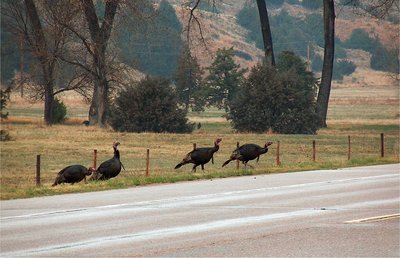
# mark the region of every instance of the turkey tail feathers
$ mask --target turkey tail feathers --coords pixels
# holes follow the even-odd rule
[[[231,160],[230,158],[229,160],[225,161],[222,166],[223,167],[228,164]]]

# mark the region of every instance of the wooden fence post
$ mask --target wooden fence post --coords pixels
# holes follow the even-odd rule
[[[93,156],[93,167],[96,171],[97,165],[97,149],[94,149]]]
[[[147,148],[146,157],[146,176],[149,176],[149,164],[150,156],[149,158],[150,154],[150,150],[148,149]]]
[[[236,169],[238,170],[240,165],[240,161],[238,160],[236,160]],[[239,148],[239,144],[240,145],[238,141],[237,143],[237,148]]]
[[[40,187],[39,186],[41,185],[40,174],[40,170],[41,166],[40,165],[41,159],[41,155],[37,155],[36,160],[36,186]]]
[[[352,159],[351,158],[351,137],[349,134],[348,139],[348,160]]]
[[[281,165],[280,158],[280,141],[278,141],[277,144],[277,152],[276,161],[276,165],[279,166]]]
[[[381,156],[383,159],[384,155],[384,133],[381,133],[381,138],[380,136],[381,142]]]
[[[316,142],[317,141],[313,140],[313,160],[315,163],[316,159]]]

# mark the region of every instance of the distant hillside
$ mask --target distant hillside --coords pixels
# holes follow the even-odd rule
[[[263,55],[263,51],[255,46],[255,42],[247,42],[245,37],[247,32],[244,28],[237,24],[236,18],[234,16],[227,14],[216,14],[200,10],[196,15],[198,15],[201,22],[203,37],[204,35],[205,42],[201,42],[198,28],[193,26],[192,31],[195,31],[195,36],[192,37],[193,42],[192,49],[195,55],[199,60],[200,66],[207,67],[211,65],[215,52],[220,48],[228,48],[233,47],[238,53],[236,56],[236,61],[243,67],[248,68],[253,66],[259,61],[260,61]],[[177,6],[176,10],[178,14],[178,17],[183,18],[179,13],[181,8]]]
[[[235,15],[242,7],[245,1],[225,1],[216,1],[216,6],[218,13],[214,13],[202,10],[197,10],[197,15],[201,23],[203,35],[206,40],[206,46],[198,42],[193,47],[195,54],[199,60],[202,67],[208,67],[211,63],[215,52],[218,48],[227,47],[225,48],[233,47],[237,52],[236,61],[243,67],[250,68],[263,57],[263,51],[256,47],[255,43],[250,41],[246,37],[248,31],[239,25]],[[342,41],[348,40],[353,30],[359,28],[363,29],[369,33],[370,37],[378,39],[387,48],[393,48],[397,47],[399,26],[388,22],[361,16],[354,13],[351,8],[341,6],[337,6],[336,13],[336,35]],[[357,72],[352,75],[352,82],[362,80],[366,83],[373,83],[373,81],[356,77],[361,76],[370,76],[378,78],[382,83],[381,72],[371,70],[369,66],[371,55],[367,52],[355,49],[347,50],[347,58],[351,60],[357,67],[356,71],[360,69],[370,71],[368,72]],[[304,8],[300,5],[293,5],[285,3],[279,8],[268,10],[271,17],[278,14],[283,11],[294,17],[302,18],[312,13],[322,15],[322,10],[309,10]],[[178,0],[170,0],[176,9],[177,15],[183,22],[186,18],[184,12]]]
[[[177,68],[177,61],[183,47],[186,34],[180,35],[187,25],[189,11],[188,6],[182,6],[182,0],[156,0],[159,4],[154,5],[152,1],[144,1],[150,11],[156,14],[149,19],[134,15],[128,19],[122,15],[116,23],[117,27],[113,30],[113,39],[114,45],[109,47],[110,52],[117,57],[117,60],[131,69],[137,70],[144,74],[168,77],[172,77]],[[244,5],[250,3],[256,6],[254,0],[202,0],[201,4],[195,14],[200,24],[204,41],[200,41],[200,31],[195,23],[191,28],[191,44],[192,54],[196,56],[202,68],[207,68],[212,64],[216,51],[220,48],[235,48],[235,61],[240,64],[242,68],[251,68],[262,59],[263,55],[260,26],[258,20],[258,9],[252,9],[241,16]],[[352,82],[372,81],[361,77],[384,73],[375,70],[388,71],[386,63],[396,68],[396,54],[386,49],[398,49],[400,25],[355,14],[352,8],[340,6],[336,6],[336,26],[335,30],[337,37],[335,52],[336,60],[334,74],[341,63],[348,62],[350,72],[356,71],[350,76]],[[288,50],[292,51],[306,59],[309,51],[313,71],[317,73],[321,71],[323,52],[323,30],[322,9],[308,9],[303,7],[298,0],[270,0],[268,9],[273,37],[275,56],[281,51]],[[7,30],[5,26],[1,26],[1,83],[10,83],[21,67],[19,44],[14,43],[19,41],[19,37]],[[24,51],[25,71],[32,65],[32,57],[29,51]],[[357,43],[359,47],[349,47],[348,41],[353,41]],[[362,36],[354,40],[355,30]],[[320,3],[323,1],[306,1],[311,4]],[[381,76],[377,76],[377,83],[382,83]],[[210,7],[207,3],[216,3],[215,7]],[[252,21],[248,22],[246,15],[251,16]],[[367,72],[359,73],[360,69]]]

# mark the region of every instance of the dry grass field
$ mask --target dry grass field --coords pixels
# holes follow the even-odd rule
[[[334,84],[329,111],[328,128],[319,130],[317,135],[280,135],[271,133],[259,134],[239,134],[234,132],[227,121],[221,117],[223,113],[217,110],[212,110],[199,114],[190,114],[190,121],[202,123],[202,127],[191,134],[121,133],[109,129],[101,129],[94,127],[87,127],[81,124],[86,117],[88,105],[76,95],[69,93],[61,97],[68,107],[68,119],[65,124],[46,127],[42,120],[42,103],[28,103],[14,92],[7,108],[9,119],[2,121],[1,128],[10,131],[11,141],[1,142],[1,199],[23,198],[35,196],[118,188],[146,184],[242,175],[252,175],[310,169],[323,169],[359,165],[399,162],[399,90],[398,86],[360,87],[347,87]],[[93,182],[51,187],[56,175],[63,167],[73,164],[93,165],[93,149],[98,150],[97,165],[113,156],[112,145],[113,141],[120,141],[121,159],[126,169],[117,177],[106,182]],[[266,140],[274,142],[267,154],[261,157],[259,163],[249,162],[256,168],[245,170],[241,169],[237,170],[234,161],[225,168],[220,167],[235,147],[237,142],[244,143],[252,142],[262,145]],[[190,173],[192,165],[187,165],[177,170],[172,169],[193,146],[211,146],[216,137],[222,137],[221,149],[215,154],[215,164],[207,163],[204,174],[199,167],[196,173]],[[41,154],[41,187],[35,187],[36,155]],[[380,133],[385,133],[385,158],[380,158]],[[150,177],[145,177],[147,148],[150,150]],[[316,163],[312,159],[312,140],[316,140]],[[277,145],[280,141],[280,167],[276,163]],[[349,134],[351,138],[351,159],[347,160]]]

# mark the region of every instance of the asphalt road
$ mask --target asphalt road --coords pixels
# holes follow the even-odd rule
[[[138,256],[152,257],[157,256],[194,257],[215,256],[234,257],[243,256],[350,257],[362,256],[375,257],[400,257],[399,239],[400,187],[400,164],[345,169],[314,171],[233,178],[139,187],[129,189],[5,201],[1,201],[1,257],[27,256],[32,257],[82,257],[86,256],[105,257]]]

